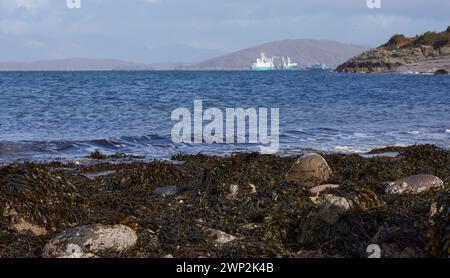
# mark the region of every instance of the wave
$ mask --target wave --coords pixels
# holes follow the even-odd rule
[[[350,153],[359,154],[366,153],[372,149],[368,147],[361,147],[343,146],[337,146],[333,149],[336,151],[342,153]]]
[[[108,155],[120,153],[138,157],[145,157],[144,160],[161,159],[169,159],[173,155],[178,153],[193,154],[201,153],[209,155],[226,155],[235,152],[250,152],[259,151],[260,144],[174,144],[169,134],[165,135],[155,133],[142,136],[125,136],[106,139],[81,140],[75,141],[66,140],[44,141],[0,141],[0,163],[25,160],[46,161],[59,159],[79,161],[86,158],[91,153],[97,150]],[[280,148],[279,155],[294,155],[313,150],[328,152],[352,154],[363,154],[373,149],[380,148],[390,145],[408,145],[432,143],[448,149],[448,134],[450,130],[441,128],[430,131],[419,129],[381,131],[353,131],[328,128],[313,128],[311,129],[288,129],[280,133]]]
[[[121,152],[131,154],[138,152],[148,146],[164,143],[167,145],[171,142],[169,137],[156,134],[142,136],[131,136],[109,139],[83,140],[79,141],[71,141],[65,140],[57,141],[30,141],[8,142],[0,142],[0,160],[21,159],[29,159],[51,157],[72,157],[85,155],[97,150],[107,154]]]

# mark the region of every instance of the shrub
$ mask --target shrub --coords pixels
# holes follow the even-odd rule
[[[406,39],[404,35],[402,34],[394,34],[396,35],[392,36],[388,42],[388,45],[396,45],[400,43],[405,39]]]
[[[420,36],[419,38],[419,42],[421,42],[421,44],[428,45],[433,45],[438,39],[438,34],[435,32],[427,32]]]
[[[448,45],[450,45],[450,38],[442,36],[443,37],[441,37],[433,44],[434,48],[437,48],[435,49]]]

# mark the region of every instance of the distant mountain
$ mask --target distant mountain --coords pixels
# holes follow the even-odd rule
[[[235,52],[192,65],[188,66],[187,69],[194,69],[199,70],[203,69],[226,70],[241,70],[248,69],[255,60],[260,56],[260,52],[264,52],[269,56],[278,56],[276,57],[286,56],[290,57],[293,61],[297,62],[300,66],[305,67],[315,64],[324,64],[332,68],[334,68],[346,61],[350,58],[368,49],[367,47],[342,43],[334,41],[322,40],[317,40],[300,39],[296,40],[286,40],[267,43]],[[281,59],[277,59],[277,63],[281,63]]]
[[[243,70],[248,69],[253,62],[258,58],[261,52],[265,52],[269,56],[288,56],[302,67],[306,67],[315,64],[324,64],[329,67],[333,68],[367,49],[361,46],[340,43],[335,41],[315,40],[287,40],[267,43],[214,58],[198,63],[194,63],[204,57],[208,57],[221,52],[212,50],[209,51],[192,48],[182,45],[173,45],[154,48],[148,51],[145,61],[155,61],[151,63],[137,63],[114,59],[101,59],[79,58],[52,60],[47,60],[32,62],[0,62],[0,71],[23,71],[46,70],[52,71],[77,70]],[[276,64],[281,62],[281,59],[277,59]]]
[[[81,71],[86,70],[149,70],[153,69],[150,65],[127,62],[126,61],[110,59],[95,59],[75,58],[67,59],[51,60],[31,62],[0,62],[0,71],[35,71],[39,70],[60,71],[68,70],[73,71],[77,70]]]
[[[118,39],[107,36],[93,35],[77,35],[55,39],[44,36],[32,35],[22,35],[2,34],[0,31],[0,61],[12,61],[23,62],[43,60],[63,59],[75,57],[80,57],[92,59],[96,59],[100,58],[105,59],[112,58],[127,61],[149,64],[171,64],[175,63],[179,64],[196,63],[225,54],[225,53],[219,50],[213,50],[205,48],[199,48],[185,44],[166,44],[151,47],[144,45],[136,44],[132,41]]]
[[[155,47],[148,50],[146,57],[146,61],[150,61],[155,64],[183,64],[196,63],[225,54],[226,53],[218,50],[201,49],[182,44],[170,44],[172,45],[167,45]]]

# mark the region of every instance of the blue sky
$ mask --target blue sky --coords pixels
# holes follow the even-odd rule
[[[429,30],[443,30],[450,25],[450,0],[381,0],[381,9],[369,9],[365,0],[163,0],[82,0],[82,9],[67,9],[66,0],[0,0],[0,61],[51,59],[56,58],[81,57],[116,58],[145,62],[164,62],[170,60],[170,53],[164,53],[164,49],[171,49],[176,61],[185,56],[187,60],[199,60],[205,57],[235,50],[274,40],[304,38],[337,40],[343,42],[374,46],[386,41],[393,33],[403,33],[413,35]]]

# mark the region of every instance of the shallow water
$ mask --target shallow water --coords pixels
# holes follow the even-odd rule
[[[174,108],[183,107],[193,111],[193,99],[203,100],[203,108],[217,107],[223,111],[228,107],[280,108],[280,155],[295,154],[310,149],[335,152],[358,153],[388,145],[434,144],[450,149],[450,77],[389,74],[340,74],[328,71],[252,72],[150,72],[20,72],[0,73],[0,162],[27,159],[43,160],[59,158],[69,159],[82,157],[97,149],[107,153],[121,152],[136,155],[143,155],[147,158],[166,158],[177,153],[227,154],[231,152],[259,150],[259,145],[244,144],[234,145],[219,144],[205,145],[172,144],[170,133],[174,123],[170,120]]]

